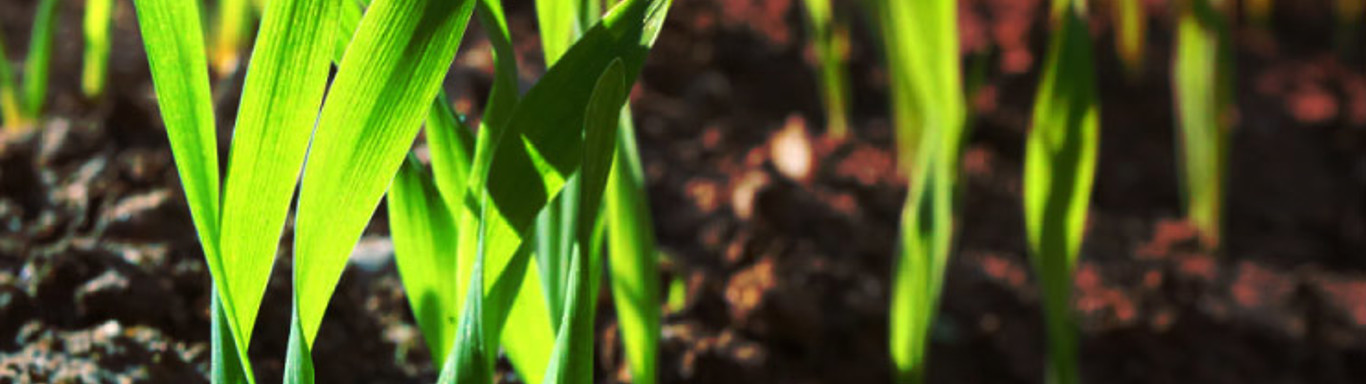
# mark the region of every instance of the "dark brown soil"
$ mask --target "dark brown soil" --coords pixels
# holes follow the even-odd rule
[[[1154,15],[1144,75],[1126,79],[1113,49],[1108,2],[1095,2],[1093,24],[1103,108],[1101,159],[1074,306],[1082,336],[1082,376],[1091,383],[1354,383],[1366,376],[1366,143],[1366,65],[1360,47],[1366,36],[1336,31],[1328,1],[1280,1],[1269,28],[1237,27],[1237,107],[1225,251],[1219,256],[1203,250],[1194,230],[1181,221],[1169,76],[1172,16],[1166,0],[1145,1]],[[894,238],[906,180],[896,175],[879,48],[855,0],[836,2],[852,18],[853,139],[828,140],[796,0],[677,0],[633,97],[656,229],[668,260],[661,276],[686,282],[686,307],[666,313],[660,360],[662,382],[751,383],[874,383],[890,381],[886,317]],[[120,0],[109,96],[94,101],[79,97],[80,2],[64,3],[47,120],[33,133],[0,137],[0,382],[202,382],[208,370],[208,279],[158,117],[130,2]],[[1019,194],[1023,145],[1046,34],[1041,0],[966,0],[960,17],[967,64],[986,67],[964,162],[967,187],[957,251],[950,266],[930,357],[931,383],[1041,383],[1045,354],[1036,285],[1025,250]],[[436,377],[398,283],[381,214],[362,240],[313,349],[320,383],[430,382]],[[276,269],[250,352],[261,382],[277,382],[282,368],[288,309],[288,246]],[[446,84],[464,110],[477,111],[490,83],[483,35],[473,28]],[[11,59],[22,60],[35,0],[0,0],[0,24]],[[627,379],[606,291],[599,312],[599,381]],[[541,69],[530,2],[507,4],[529,83]],[[220,128],[231,126],[238,77],[216,84]],[[230,131],[221,129],[224,156]]]

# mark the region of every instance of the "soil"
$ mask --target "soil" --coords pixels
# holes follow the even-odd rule
[[[1096,383],[1353,383],[1366,376],[1366,162],[1366,78],[1362,30],[1338,31],[1328,1],[1280,1],[1267,26],[1240,24],[1235,29],[1237,103],[1225,247],[1219,254],[1204,249],[1195,230],[1181,220],[1169,71],[1172,18],[1167,0],[1144,0],[1153,18],[1142,75],[1127,78],[1115,54],[1108,2],[1095,2],[1092,23],[1103,110],[1100,159],[1087,236],[1075,284],[1083,380]],[[836,1],[853,25],[849,61],[853,94],[850,140],[827,138],[798,2],[793,0],[677,0],[632,97],[658,239],[667,257],[661,277],[686,284],[685,306],[665,311],[659,375],[664,383],[889,383],[886,318],[894,239],[906,181],[896,174],[878,43],[856,1]],[[0,382],[202,382],[207,380],[209,282],[157,111],[130,1],[118,1],[110,93],[95,101],[79,97],[81,3],[63,3],[46,121],[27,134],[6,133],[0,140]],[[1046,35],[1043,0],[964,0],[960,19],[966,66],[984,69],[963,164],[966,183],[957,251],[951,261],[930,351],[929,380],[936,383],[1042,383],[1045,352],[1038,295],[1024,243],[1020,193],[1023,146]],[[313,351],[320,383],[433,382],[436,374],[405,304],[382,214],[365,234],[339,287]],[[260,381],[278,381],[284,360],[290,271],[287,235],[250,351]],[[463,111],[477,111],[490,83],[488,45],[474,26],[446,83]],[[602,382],[628,381],[608,294],[604,290],[599,310],[598,379]],[[523,59],[525,85],[542,71],[530,2],[510,2],[507,13]],[[22,61],[36,0],[0,0],[0,24],[11,59]],[[220,127],[230,127],[241,77],[228,76],[215,84]],[[221,155],[225,156],[230,132],[220,128]]]

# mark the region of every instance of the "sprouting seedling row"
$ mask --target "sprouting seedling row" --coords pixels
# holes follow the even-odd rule
[[[951,253],[957,197],[954,184],[963,131],[956,44],[936,45],[937,40],[955,38],[954,2],[878,2],[873,12],[882,16],[892,104],[901,167],[911,183],[903,216],[893,294],[890,344],[898,382],[922,382],[926,364],[926,351],[946,258]],[[1094,173],[1099,132],[1099,100],[1085,15],[1085,0],[1053,0],[1049,11],[1050,38],[1025,149],[1024,196],[1025,226],[1031,258],[1040,281],[1049,352],[1048,370],[1050,382],[1078,383],[1077,343],[1070,305],[1073,272],[1080,253]],[[1215,247],[1220,240],[1228,144],[1232,62],[1227,26],[1218,1],[1192,0],[1178,2],[1177,44],[1173,71],[1182,148],[1183,181],[1188,218]],[[1144,8],[1136,1],[1119,1],[1117,7],[1119,53],[1131,77],[1141,76],[1144,44]]]
[[[526,381],[582,382],[591,379],[592,311],[604,241],[610,245],[614,297],[618,299],[632,372],[640,382],[653,381],[658,305],[653,239],[648,224],[629,113],[620,108],[668,9],[669,0],[627,0],[598,22],[594,2],[537,1],[549,73],[521,96],[510,35],[497,0],[377,0],[367,5],[352,1],[282,0],[265,4],[236,125],[225,185],[220,188],[206,66],[229,72],[237,64],[233,25],[250,22],[248,1],[223,1],[215,50],[207,59],[194,2],[138,0],[138,10],[167,129],[215,283],[215,378],[224,381],[253,381],[245,353],[295,185],[300,185],[288,381],[312,381],[310,348],[348,255],[375,206],[388,190],[400,273],[428,347],[443,364],[442,382],[489,381],[492,358],[501,347]],[[900,380],[917,381],[923,377],[927,341],[953,237],[958,200],[958,159],[966,127],[953,0],[918,2],[876,1],[888,60],[901,169],[912,183],[902,218],[890,345]],[[1076,382],[1076,343],[1069,312],[1071,274],[1079,254],[1094,167],[1099,111],[1083,1],[1055,0],[1050,10],[1051,39],[1026,147],[1025,214],[1030,251],[1041,280],[1050,349],[1050,372],[1058,382]],[[438,90],[471,15],[479,17],[495,48],[495,85],[475,136]],[[1188,173],[1222,175],[1222,139],[1204,140],[1190,133],[1222,132],[1223,87],[1192,81],[1178,84]],[[1141,62],[1141,7],[1126,1],[1124,54],[1133,69]],[[1221,198],[1199,203],[1193,185],[1187,185],[1192,219],[1208,233],[1219,233],[1216,225]],[[1187,34],[1188,13],[1182,13],[1181,47],[1225,46],[1207,23]],[[430,170],[407,153],[425,119],[431,158]],[[833,80],[825,84],[831,130],[840,126],[841,85]],[[1210,72],[1189,55],[1178,55],[1178,77]],[[811,7],[813,27],[824,25],[820,5]],[[833,44],[826,44],[822,59],[833,69]],[[335,61],[337,76],[329,85],[326,74]]]

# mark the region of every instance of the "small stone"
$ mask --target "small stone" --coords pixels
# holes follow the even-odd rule
[[[183,214],[184,208],[172,204],[170,191],[162,189],[125,197],[103,211],[99,219],[99,227],[103,229],[103,237],[110,239],[131,240],[150,240],[167,237],[168,233],[183,231],[193,232],[193,224],[187,223],[188,215]]]
[[[755,196],[763,187],[769,183],[768,176],[762,172],[752,171],[739,180],[732,183],[734,183],[731,195],[732,208],[737,217],[743,220],[747,220],[752,216],[754,209]]]
[[[24,290],[17,286],[8,284],[0,288],[0,346],[5,346],[14,339],[16,330],[23,324],[32,318],[34,307],[31,299]]]
[[[84,158],[91,152],[97,150],[100,145],[106,141],[104,137],[103,130],[96,126],[88,124],[76,126],[66,119],[58,118],[50,121],[42,129],[38,150],[37,163],[41,166],[47,166],[60,165],[69,161]]]
[[[381,270],[387,266],[393,258],[394,254],[394,246],[392,242],[388,237],[378,236],[365,236],[357,244],[349,260],[351,264],[370,272],[376,272]]]
[[[770,155],[776,169],[785,176],[793,180],[802,181],[809,179],[812,171],[813,157],[812,143],[808,134],[805,120],[798,115],[793,115],[788,117],[783,129],[774,135],[770,143]]]

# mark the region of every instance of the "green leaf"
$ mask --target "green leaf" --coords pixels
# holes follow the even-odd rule
[[[252,3],[248,0],[219,0],[217,4],[213,52],[211,52],[213,68],[218,75],[222,76],[235,72],[239,64],[241,50],[248,43],[252,29]]]
[[[364,9],[361,3],[355,0],[341,0],[341,4],[339,13],[335,23],[336,29],[334,33],[335,43],[332,56],[333,64],[340,63],[364,12]]]
[[[516,57],[500,0],[479,0],[476,12],[493,48],[493,59],[495,71],[493,86],[481,121],[481,127],[491,127],[493,131],[501,130],[508,120],[519,99],[518,72]],[[485,130],[481,128],[481,134]]]
[[[493,356],[509,316],[512,305],[522,287],[528,286],[523,281],[523,271],[528,271],[530,256],[528,246],[519,249],[506,270],[492,285],[487,295],[481,295],[484,275],[482,250],[484,237],[480,236],[480,250],[474,264],[469,287],[464,291],[468,294],[462,314],[459,335],[442,369],[438,383],[472,383],[493,382]],[[481,213],[487,206],[486,195],[480,198]],[[512,328],[510,332],[526,332],[527,330]],[[477,229],[481,233],[485,231],[482,227]]]
[[[399,170],[388,195],[388,214],[398,270],[415,318],[435,361],[446,361],[446,352],[450,350],[456,335],[458,313],[454,298],[455,288],[455,230],[453,216],[442,200],[431,175],[414,156],[409,156]]]
[[[553,198],[537,217],[535,227],[536,258],[541,271],[545,273],[542,280],[550,313],[557,314],[564,312],[564,290],[568,289],[570,255],[576,248],[576,232],[580,214],[578,202],[579,183],[577,178],[571,176],[566,182],[560,195]],[[536,3],[544,56],[548,67],[553,66],[556,62],[589,25],[586,21],[588,11],[580,0],[538,0]],[[559,329],[559,316],[552,316],[551,321],[552,328]]]
[[[565,121],[582,121],[595,76],[605,70],[612,57],[622,57],[628,79],[635,78],[666,14],[669,0],[628,0],[617,8],[589,32],[530,90],[518,105],[512,119],[491,151],[477,152],[469,186],[487,186],[491,199],[490,216],[482,218],[489,226],[487,273],[500,274],[515,250],[519,248],[537,213],[560,191],[569,175],[576,171],[582,151],[581,131],[562,128]],[[473,234],[462,230],[460,246],[462,264],[471,259]],[[460,225],[466,229],[481,220],[467,210]]]
[[[578,384],[592,383],[593,359],[595,290],[600,262],[598,250],[592,249],[595,223],[615,152],[615,144],[621,105],[625,102],[627,89],[622,62],[616,59],[598,79],[585,116],[586,137],[584,142],[581,179],[583,188],[577,202],[583,213],[578,224],[578,252],[572,253],[568,283],[570,288],[564,297],[565,306],[545,382],[559,384],[567,383]]]
[[[577,224],[581,214],[578,203],[579,183],[577,177],[570,176],[560,194],[550,201],[547,209],[542,210],[537,218],[535,242],[537,249],[536,255],[541,271],[546,273],[542,280],[546,298],[551,298],[547,304],[551,314],[562,313],[564,309],[563,296],[568,286],[570,255],[577,247],[576,240]],[[595,2],[579,0],[537,0],[536,5],[544,56],[547,67],[551,67],[596,19],[600,12]],[[559,329],[559,317],[554,315],[551,319],[552,327]]]
[[[883,5],[877,12],[885,17],[882,22],[889,70],[889,77],[900,164],[903,171],[914,172],[923,134],[934,128],[924,127],[929,122],[950,122],[961,119],[965,115],[960,69],[949,65],[958,63],[958,39],[956,31],[956,2],[942,0],[926,1],[895,1],[883,0],[877,3]],[[945,136],[944,141],[954,141],[955,137]]]
[[[56,21],[60,4],[60,0],[39,0],[38,9],[34,19],[33,29],[30,38],[29,51],[25,61],[25,68],[23,84],[24,88],[24,101],[27,115],[35,118],[41,115],[46,100],[49,83],[49,75]]]
[[[20,126],[26,124],[26,119],[14,78],[12,66],[5,53],[6,49],[4,41],[3,33],[0,33],[0,127],[7,128]]]
[[[296,309],[292,315],[290,324],[291,330],[288,337],[288,343],[283,382],[287,384],[313,384],[315,380],[310,348],[304,338]]]
[[[1095,89],[1095,73],[1086,21],[1077,5],[1067,1],[1055,15],[1055,30],[1052,34],[1036,101],[1031,129],[1026,139],[1024,179],[1024,196],[1026,233],[1033,260],[1041,284],[1048,339],[1052,382],[1067,384],[1078,382],[1076,340],[1070,305],[1073,271],[1081,246],[1096,162],[1098,134],[1099,104]]]
[[[210,299],[211,321],[211,345],[210,371],[212,383],[243,383],[255,381],[250,374],[243,370],[250,366],[243,366],[227,318],[227,312],[221,304],[218,290],[211,287]]]
[[[656,380],[656,353],[660,331],[659,266],[652,221],[646,196],[645,183],[629,107],[620,111],[616,156],[608,181],[604,203],[605,207],[611,288],[624,347],[634,383],[651,384]]]
[[[466,230],[482,220],[487,220],[489,233],[486,248],[486,276],[501,276],[515,251],[521,248],[537,213],[559,192],[568,177],[576,171],[582,151],[581,130],[564,128],[565,121],[582,121],[596,76],[604,72],[612,57],[622,57],[627,80],[634,80],[667,12],[668,0],[629,0],[617,7],[570,49],[521,100],[506,127],[491,134],[500,135],[487,145],[477,147],[473,171],[467,184],[474,190],[486,186],[490,194],[490,215],[482,218],[466,209],[460,221],[461,234],[460,247],[461,277],[468,275],[466,263],[472,259],[474,234]],[[549,332],[549,317],[516,317],[544,309],[523,307],[536,305],[519,299],[513,310],[511,323],[527,326],[537,340]],[[516,341],[509,343],[509,355],[522,372],[536,368],[524,362],[545,361],[546,352],[524,347],[531,343]],[[524,287],[521,294],[526,298],[528,290]]]
[[[579,182],[577,177],[571,177],[566,182],[559,195],[552,199],[536,218],[534,243],[536,247],[536,257],[540,269],[544,274],[542,278],[544,297],[549,299],[547,303],[549,313],[555,314],[563,313],[566,305],[563,300],[565,296],[565,290],[570,289],[569,280],[571,254],[576,251],[577,230],[580,214],[578,202],[579,190]],[[550,322],[551,328],[560,329],[559,316],[553,316]]]
[[[483,262],[483,256],[481,252],[476,255],[470,280],[470,286],[465,291],[469,293],[460,316],[459,331],[451,352],[443,365],[438,383],[443,384],[468,383],[492,383],[493,379],[491,352],[493,348],[486,342],[490,339],[486,336],[484,327]],[[482,201],[480,207],[487,207],[486,201]],[[483,233],[483,227],[478,230]]]
[[[111,23],[113,19],[114,0],[88,0],[85,5],[84,25],[84,34],[85,40],[82,76],[82,90],[85,96],[92,98],[102,95],[105,86],[111,39]]]
[[[847,102],[849,91],[843,55],[848,46],[848,33],[846,24],[843,19],[835,17],[832,7],[832,0],[805,0],[805,15],[812,46],[819,64],[819,78],[827,122],[827,131],[831,137],[844,138],[848,133],[847,111]]]
[[[959,51],[956,2],[948,0],[907,2],[889,1],[883,10],[894,113],[902,169],[908,171],[909,187],[901,218],[890,314],[889,343],[898,381],[903,383],[924,382],[929,336],[937,311],[945,268],[952,249],[958,203],[958,165],[966,123],[966,112]]]
[[[199,22],[198,3],[172,0],[135,0],[135,6],[156,93],[178,173],[215,287],[227,287],[223,264],[219,252],[219,182],[216,135],[202,31]],[[236,355],[249,382],[253,379],[244,348],[235,348],[236,343],[222,342],[225,326],[233,339],[242,340],[240,328],[230,314],[235,313],[231,295],[216,291],[217,305],[221,310],[216,315],[214,354],[217,362],[232,362],[226,355]],[[214,376],[224,377],[231,368],[218,364]]]
[[[395,0],[377,0],[367,9],[342,60],[323,107],[303,174],[298,204],[295,246],[295,293],[305,344],[312,345],[326,307],[355,244],[411,145],[451,63],[473,8],[473,1]]]
[[[1192,0],[1180,2],[1176,30],[1176,49],[1172,72],[1172,87],[1176,103],[1178,132],[1182,148],[1178,160],[1181,165],[1183,201],[1189,219],[1209,245],[1218,247],[1222,234],[1225,187],[1227,178],[1227,162],[1230,127],[1227,116],[1231,105],[1233,61],[1231,42],[1226,21],[1210,0]]]
[[[217,254],[217,249],[219,185],[214,115],[198,14],[197,3],[171,0],[136,0],[135,4],[159,106],[170,141],[174,158],[197,230],[208,254]],[[218,263],[214,262],[209,265],[216,268]]]
[[[448,102],[444,91],[434,100],[426,121],[426,137],[431,159],[435,186],[454,218],[457,213],[456,209],[464,207],[460,199],[466,194],[466,185],[462,182],[468,179],[476,139],[468,127],[458,119]]]
[[[220,289],[233,299],[235,324],[240,325],[239,345],[247,345],[251,339],[257,314],[275,261],[280,239],[330,71],[329,55],[335,38],[331,21],[337,17],[339,2],[331,0],[279,0],[268,3],[246,75],[233,136],[222,206],[220,246],[226,284]]]
[[[550,324],[551,316],[540,278],[541,274],[536,263],[526,263],[524,277],[515,295],[516,299],[511,305],[507,320],[501,335],[501,344],[506,354],[523,381],[530,384],[542,383],[546,367],[549,361],[555,338],[554,330]],[[504,276],[510,276],[515,273],[510,269]]]
[[[674,313],[681,312],[686,309],[688,299],[686,282],[684,276],[676,276],[670,281],[667,305],[670,311]]]
[[[579,1],[573,0],[536,0],[535,4],[542,47],[547,67],[552,66],[568,49],[582,33],[583,29],[580,25],[581,13]]]
[[[1113,6],[1115,14],[1116,25],[1115,30],[1116,45],[1120,57],[1130,78],[1135,79],[1142,73],[1147,30],[1147,21],[1146,9],[1141,0],[1117,0]]]

